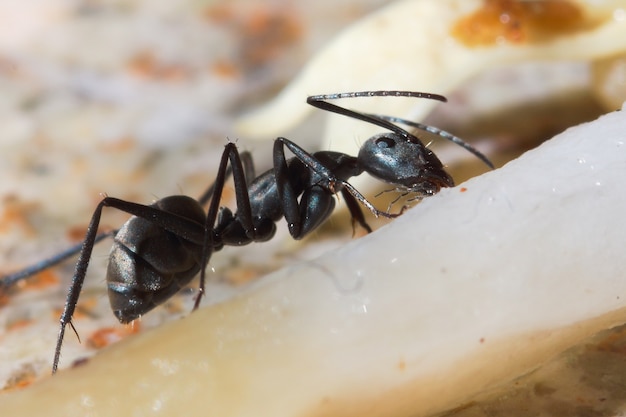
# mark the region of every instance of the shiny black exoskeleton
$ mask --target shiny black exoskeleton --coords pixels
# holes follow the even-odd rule
[[[199,293],[193,309],[199,305],[205,287],[205,268],[212,254],[227,245],[234,246],[270,240],[274,235],[277,222],[284,216],[292,238],[300,239],[319,226],[329,217],[335,206],[335,194],[341,194],[355,222],[370,231],[359,204],[363,205],[376,216],[392,218],[399,215],[378,210],[347,181],[351,178],[365,172],[402,190],[425,196],[436,194],[442,187],[452,187],[454,183],[435,154],[414,135],[394,124],[400,123],[433,133],[461,145],[492,167],[487,158],[458,138],[435,128],[397,118],[356,112],[333,104],[327,100],[352,97],[385,96],[421,97],[445,101],[445,97],[426,93],[395,91],[372,91],[308,97],[307,102],[316,107],[380,126],[390,131],[372,137],[364,143],[356,157],[337,152],[323,151],[310,154],[294,143],[284,138],[275,139],[273,150],[273,168],[255,177],[250,156],[246,151],[240,154],[234,143],[228,143],[222,155],[215,182],[198,200],[180,195],[163,198],[150,205],[143,205],[110,197],[103,198],[93,213],[83,244],[35,266],[2,279],[1,285],[7,286],[47,268],[76,253],[81,252],[62,315],[53,364],[53,374],[57,369],[66,325],[70,325],[84,280],[94,245],[105,237],[115,235],[107,272],[108,293],[113,312],[120,322],[127,323],[143,315],[175,294],[200,273]],[[97,234],[103,207],[112,207],[133,215],[117,232]],[[230,174],[233,178],[237,209],[235,213],[219,204],[225,182]],[[295,156],[286,159],[285,148]],[[208,202],[209,206],[206,215],[203,208]]]

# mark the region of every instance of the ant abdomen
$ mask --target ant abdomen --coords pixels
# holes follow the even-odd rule
[[[202,244],[195,243],[162,228],[148,220],[135,216],[122,226],[116,235],[109,257],[107,272],[108,293],[112,310],[120,322],[127,323],[139,317],[161,304],[189,283],[201,269]],[[198,228],[203,226],[206,217],[202,208],[197,201],[190,197],[181,195],[167,197],[157,201],[152,206],[180,216],[198,223]]]

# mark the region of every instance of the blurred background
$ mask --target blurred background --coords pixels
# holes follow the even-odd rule
[[[303,67],[307,61],[346,27],[392,1],[373,0],[319,1],[194,0],[173,2],[165,0],[32,0],[0,3],[0,241],[0,275],[20,269],[82,241],[90,216],[103,194],[146,204],[173,193],[198,196],[212,183],[224,144],[229,140],[254,154],[258,172],[269,168],[272,136],[251,140],[237,134],[236,118],[272,99]],[[455,133],[479,147],[500,165],[567,128],[619,107],[620,98],[613,100],[600,93],[602,82],[612,76],[624,85],[626,63],[613,60],[605,62],[525,62],[493,69],[472,78],[449,95],[450,103],[436,108],[424,121]],[[74,265],[70,261],[0,294],[0,386],[9,391],[27,385],[50,369],[60,313]],[[273,241],[242,248],[227,248],[211,258],[209,277],[211,283],[203,304],[214,303],[236,292],[238,287],[282,265],[315,256],[352,238],[351,224],[346,214],[341,212],[322,229],[300,243],[290,239],[282,223]],[[62,357],[64,367],[125,336],[188,313],[195,289],[188,289],[132,327],[119,325],[109,310],[104,281],[109,243],[102,243],[96,250],[74,322],[81,336],[82,344],[68,331]],[[592,360],[578,349],[564,358],[568,370],[547,383],[526,382],[511,388],[517,401],[538,400],[533,412],[549,415],[583,414],[597,409],[587,403],[581,405],[576,399],[590,390],[588,384],[559,390],[555,381],[588,380],[592,374],[569,364]],[[321,149],[322,121],[315,117],[282,134],[313,151]],[[626,400],[626,377],[616,376],[614,384],[596,395],[611,413]],[[470,158],[451,159],[446,161],[458,182],[486,169]],[[461,413],[481,415],[519,411],[520,402],[498,403],[471,405]],[[110,209],[102,219],[101,230],[116,229],[128,216]],[[624,367],[622,348],[605,348],[614,368]],[[564,396],[546,401],[555,392]],[[507,2],[484,2],[505,7]],[[229,188],[225,201],[233,196]]]
[[[0,2],[0,253],[0,274],[6,274],[45,258],[82,241],[93,210],[104,194],[147,204],[166,195],[183,194],[198,197],[213,182],[223,147],[229,140],[254,153],[258,172],[270,168],[271,137],[255,143],[235,135],[234,118],[268,100],[290,81],[311,55],[349,24],[388,2],[382,1],[309,2],[301,1],[89,1],[36,1]],[[0,294],[0,385],[11,389],[49,371],[59,315],[76,260],[72,261]],[[84,343],[71,336],[64,347],[63,360],[66,365],[132,331],[118,324],[109,309],[104,278],[111,240],[96,247],[75,321]],[[295,244],[281,226],[277,238],[265,244],[225,250],[211,260],[211,267],[220,273],[211,276],[212,288],[203,302],[209,304],[229,295],[236,287],[297,257],[290,248]],[[192,289],[141,321],[142,330],[190,311]],[[105,210],[100,230],[116,229],[130,216],[115,210]],[[226,189],[225,203],[231,203],[232,188]],[[323,250],[312,244],[311,256]],[[349,222],[344,237],[351,239]]]

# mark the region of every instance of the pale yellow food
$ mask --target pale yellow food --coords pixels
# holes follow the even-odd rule
[[[626,98],[626,53],[620,55],[616,55],[594,62],[593,67],[593,77],[594,91],[598,99],[603,103],[606,108],[619,108],[621,104]],[[626,10],[623,11],[626,15]]]

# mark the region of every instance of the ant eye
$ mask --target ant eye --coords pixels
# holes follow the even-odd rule
[[[395,146],[396,144],[395,140],[392,139],[387,137],[381,137],[377,139],[376,138],[375,144],[380,148],[391,148]]]

